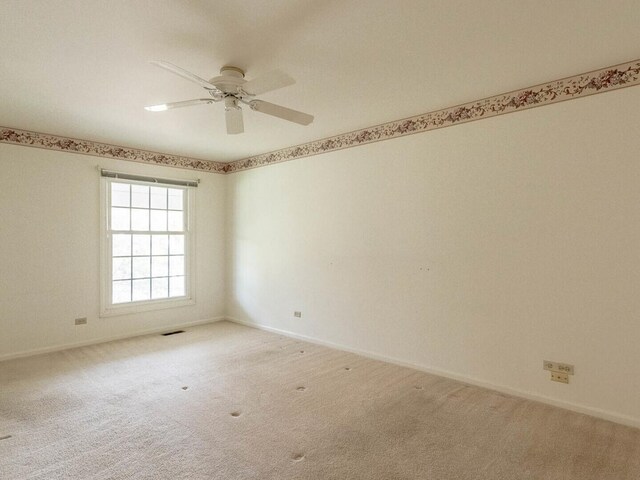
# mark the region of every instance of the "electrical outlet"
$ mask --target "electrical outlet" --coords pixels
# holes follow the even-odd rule
[[[568,384],[569,382],[569,378],[568,374],[559,372],[551,372],[551,380],[557,382]]]
[[[294,313],[294,317],[299,318],[301,318],[301,312],[299,311],[295,311]]]
[[[86,325],[87,323],[87,319],[86,317],[82,317],[80,318],[76,318],[75,321],[75,325]]]
[[[565,373],[569,375],[574,375],[574,366],[569,364],[564,364],[561,363],[557,364],[557,371],[560,372]]]
[[[544,360],[543,363],[543,369],[550,371],[557,372],[565,373],[569,375],[574,375],[575,368],[573,365]]]

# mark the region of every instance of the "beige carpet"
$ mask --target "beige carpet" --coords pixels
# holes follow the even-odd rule
[[[0,363],[0,439],[0,461],[0,478],[5,479],[506,479],[547,479],[640,479],[640,431],[411,370],[225,322],[193,328],[174,336],[148,336]]]

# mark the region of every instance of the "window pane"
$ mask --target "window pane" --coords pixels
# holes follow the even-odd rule
[[[133,257],[133,271],[132,278],[142,278],[151,276],[150,261],[150,257]]]
[[[168,278],[156,278],[152,279],[152,299],[164,298],[168,298]]]
[[[171,210],[183,210],[183,194],[184,190],[178,189],[174,189],[168,188],[168,208]]]
[[[131,230],[144,231],[149,231],[149,210],[139,209],[131,209]]]
[[[150,187],[151,195],[151,208],[158,209],[167,209],[167,188],[157,187]]]
[[[171,256],[169,262],[169,276],[180,276],[184,275],[184,256]]]
[[[114,234],[112,237],[112,256],[131,256],[131,235],[127,234]]]
[[[117,183],[111,183],[111,206],[129,207],[130,197],[129,188],[131,187],[127,184]]]
[[[185,277],[181,276],[176,277],[170,277],[170,296],[174,297],[185,296]]]
[[[112,272],[112,279],[115,280],[123,279],[127,279],[131,278],[131,257],[119,257],[113,258],[112,265],[113,265]]]
[[[113,304],[129,302],[131,301],[131,280],[125,281],[112,281],[112,302]]]
[[[151,210],[151,231],[167,231],[167,210]]]
[[[184,231],[183,215],[183,211],[168,211],[168,231]]]
[[[126,208],[111,208],[111,230],[130,230],[130,209]]]
[[[184,235],[170,235],[170,248],[169,253],[173,255],[179,254],[180,255],[184,254]]]
[[[132,299],[134,301],[141,301],[150,299],[150,283],[151,283],[150,279],[144,279],[142,280],[133,280]]]
[[[151,235],[139,234],[141,235],[132,235],[133,241],[133,250],[132,255],[151,255]]]
[[[158,299],[177,299],[185,297],[188,284],[185,275],[188,259],[186,255],[188,236],[186,211],[188,207],[187,189],[179,187],[170,187],[159,185],[140,184],[121,179],[107,179],[108,190],[103,189],[103,202],[106,196],[110,201],[108,208],[108,240],[111,245],[110,257],[106,259],[110,263],[112,276],[103,280],[111,282],[111,304],[125,304],[133,302],[146,302]],[[174,236],[168,232],[177,232]]]
[[[168,255],[168,235],[153,235],[152,240],[152,255]]]
[[[132,190],[131,192],[132,198],[131,197],[132,207],[145,208],[149,208],[149,187],[140,185],[131,185]]]
[[[152,277],[159,277],[168,275],[168,258],[170,257],[164,256],[153,256],[152,259]]]

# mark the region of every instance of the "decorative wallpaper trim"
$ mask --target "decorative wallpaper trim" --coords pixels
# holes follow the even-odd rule
[[[451,126],[577,98],[640,84],[640,59],[630,62],[507,93],[460,105],[351,132],[230,162],[225,167],[225,172],[230,173],[357,146]]]
[[[640,59],[626,63],[475,101],[383,124],[226,163],[192,158],[100,143],[4,127],[0,127],[0,143],[6,143],[96,156],[215,173],[231,173],[362,145],[465,123],[623,88],[640,84]]]
[[[0,127],[0,143],[5,143],[54,150],[95,156],[179,168],[215,173],[225,173],[226,164],[222,163],[143,150],[139,149],[124,147],[89,141],[4,127]]]

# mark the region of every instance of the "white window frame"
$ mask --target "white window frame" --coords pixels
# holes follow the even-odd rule
[[[195,188],[155,182],[113,178],[102,176],[100,182],[100,252],[100,290],[101,294],[100,309],[100,317],[106,317],[132,314],[163,309],[181,307],[195,304],[195,198]],[[165,186],[169,188],[179,188],[185,190],[185,229],[184,233],[185,237],[185,296],[181,297],[128,302],[120,304],[112,304],[112,235],[109,227],[111,208],[111,183],[124,183],[151,186]],[[153,233],[150,231],[138,233]]]

